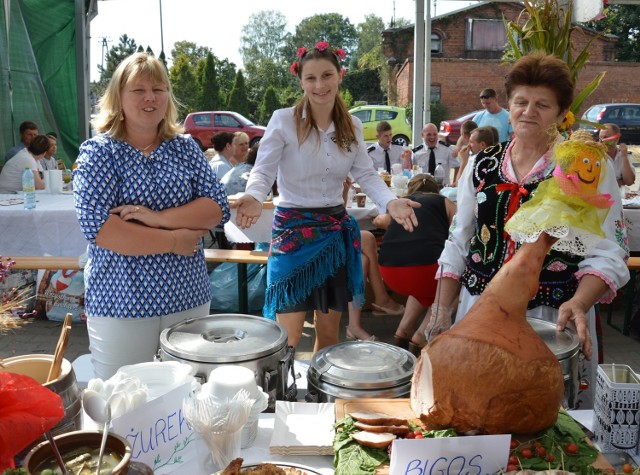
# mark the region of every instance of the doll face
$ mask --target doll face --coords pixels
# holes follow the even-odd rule
[[[598,150],[588,147],[581,147],[574,161],[567,172],[568,175],[575,174],[578,178],[581,191],[588,193],[596,193],[599,183],[602,164],[602,158]]]

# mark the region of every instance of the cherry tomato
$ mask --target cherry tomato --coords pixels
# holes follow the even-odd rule
[[[417,434],[415,434],[414,438],[417,439],[423,439],[424,437],[425,436],[421,433]]]
[[[513,450],[517,448],[518,446],[519,445],[517,440],[513,439],[511,439],[510,445],[510,449]]]
[[[570,442],[572,443],[567,444],[565,448],[566,452],[569,454],[574,455],[578,453],[579,452],[579,448],[576,443]]]
[[[545,458],[546,461],[549,462],[554,462],[555,460],[555,455],[551,454],[548,454]]]
[[[542,446],[540,446],[536,448],[536,450],[538,457],[544,458],[546,455],[546,449]]]
[[[626,474],[632,473],[633,471],[634,470],[632,465],[628,464],[624,464],[622,467],[622,472]]]
[[[508,462],[509,464],[516,465],[516,467],[519,463],[519,461],[517,457],[512,455],[512,456],[509,457]]]
[[[523,448],[525,449],[522,449],[521,453],[523,457],[528,459],[533,457],[533,455],[532,450],[528,448]]]
[[[517,465],[509,464],[508,464],[506,468],[506,471],[509,472],[514,471],[518,471],[518,469]]]
[[[405,435],[406,440],[407,439],[413,439],[415,438],[415,434],[414,432],[410,432]]]
[[[414,435],[418,436],[419,435],[423,435],[423,433],[421,429],[415,429],[414,431]]]

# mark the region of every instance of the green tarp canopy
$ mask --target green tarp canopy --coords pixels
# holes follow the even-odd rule
[[[86,118],[79,121],[78,104],[78,74],[77,63],[76,0],[0,0],[0,163],[7,151],[19,142],[19,124],[27,119],[36,123],[41,134],[55,132],[58,137],[58,155],[69,167],[77,156],[80,140],[79,123],[86,123]],[[85,9],[90,1],[81,0]]]

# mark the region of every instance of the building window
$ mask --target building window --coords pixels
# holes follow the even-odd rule
[[[431,84],[430,87],[430,101],[433,103],[440,102],[441,100],[441,85],[439,84]]]
[[[431,36],[431,53],[435,55],[440,55],[442,52],[442,41],[441,36],[437,33],[432,33]]]
[[[467,51],[499,51],[503,50],[507,42],[505,26],[501,20],[467,19],[467,23],[465,43]]]

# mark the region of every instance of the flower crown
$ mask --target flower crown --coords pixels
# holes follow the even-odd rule
[[[331,48],[328,42],[320,41],[311,49],[315,49],[320,52],[323,52],[327,50],[335,56],[338,60],[338,62],[345,59],[346,55],[343,49],[337,48]],[[302,47],[297,49],[296,57],[300,60],[297,60],[291,64],[290,69],[291,74],[298,76],[301,67],[300,62],[308,51],[306,47]],[[344,75],[345,69],[343,67],[341,73],[343,77]]]

